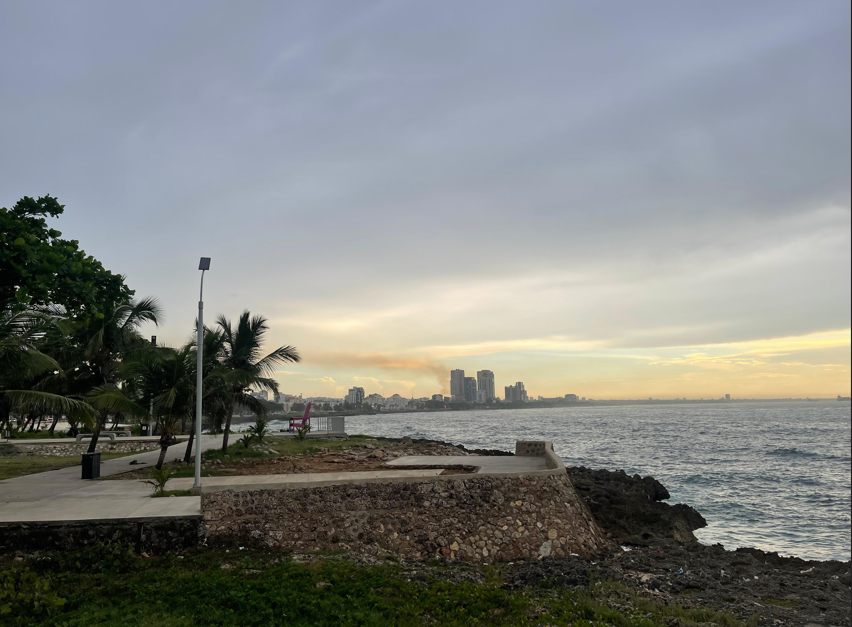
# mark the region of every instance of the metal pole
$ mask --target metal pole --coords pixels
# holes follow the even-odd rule
[[[196,392],[195,469],[195,473],[194,488],[201,488],[201,454],[200,443],[202,428],[202,390],[203,368],[203,288],[204,269],[202,270],[201,280],[200,297],[198,305],[197,334],[196,338],[197,350],[197,369]]]

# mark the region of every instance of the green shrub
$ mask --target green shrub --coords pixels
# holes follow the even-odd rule
[[[248,432],[262,444],[265,437],[269,434],[268,421],[260,417],[256,419],[256,423],[248,428]]]
[[[165,489],[165,485],[175,472],[175,470],[164,465],[161,469],[152,468],[150,473],[151,479],[144,482],[153,486],[155,495],[161,495]]]
[[[10,615],[19,624],[25,624],[29,622],[21,619],[50,613],[54,610],[63,607],[66,600],[58,596],[51,588],[51,582],[49,578],[38,575],[25,567],[5,570],[0,573],[0,615]]]

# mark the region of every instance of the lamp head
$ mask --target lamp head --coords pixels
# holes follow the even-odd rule
[[[211,269],[210,268],[210,264],[211,258],[207,257],[201,257],[200,260],[199,267],[198,269],[203,271]]]

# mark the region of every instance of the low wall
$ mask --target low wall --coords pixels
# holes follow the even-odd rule
[[[573,487],[563,465],[547,442],[544,447],[532,447],[546,455],[550,470],[514,475],[450,475],[413,479],[396,479],[295,489],[236,490],[202,493],[201,499],[208,540],[233,540],[253,545],[305,551],[339,549],[377,555],[418,558],[437,555],[474,563],[506,561],[547,556],[593,555],[609,543]]]
[[[40,444],[36,442],[21,444],[12,441],[0,446],[0,457],[23,456],[51,456],[64,457],[80,455],[88,451],[89,441],[85,440],[80,443],[46,444]],[[123,453],[144,452],[154,450],[160,447],[158,442],[121,442],[111,443],[107,441],[100,440],[96,447],[96,452],[118,452]]]
[[[202,542],[204,537],[204,524],[201,516],[185,517],[142,518],[138,519],[113,519],[60,522],[0,523],[0,553],[40,550],[77,550],[90,545],[108,542],[134,546],[140,551],[155,553],[179,550],[195,546]]]

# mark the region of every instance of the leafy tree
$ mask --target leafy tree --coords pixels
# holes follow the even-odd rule
[[[250,389],[264,389],[278,393],[277,383],[272,377],[275,367],[287,363],[301,361],[298,352],[293,346],[282,346],[261,358],[261,346],[269,327],[265,318],[261,316],[252,317],[249,311],[244,311],[234,326],[226,316],[219,316],[216,324],[222,335],[223,344],[220,364],[224,370],[222,380],[228,391],[226,422],[225,421],[222,451],[227,452],[230,427],[234,409],[238,405],[246,407],[258,415],[265,415],[265,408],[250,393]]]
[[[46,217],[56,218],[64,212],[64,207],[52,196],[44,196],[37,199],[24,197],[10,209],[0,207],[0,310],[17,312],[26,309],[43,310],[58,307],[66,314],[73,317],[103,313],[105,303],[124,302],[134,294],[126,285],[123,277],[106,270],[100,262],[80,249],[78,240],[62,239],[60,231],[48,227]]]

